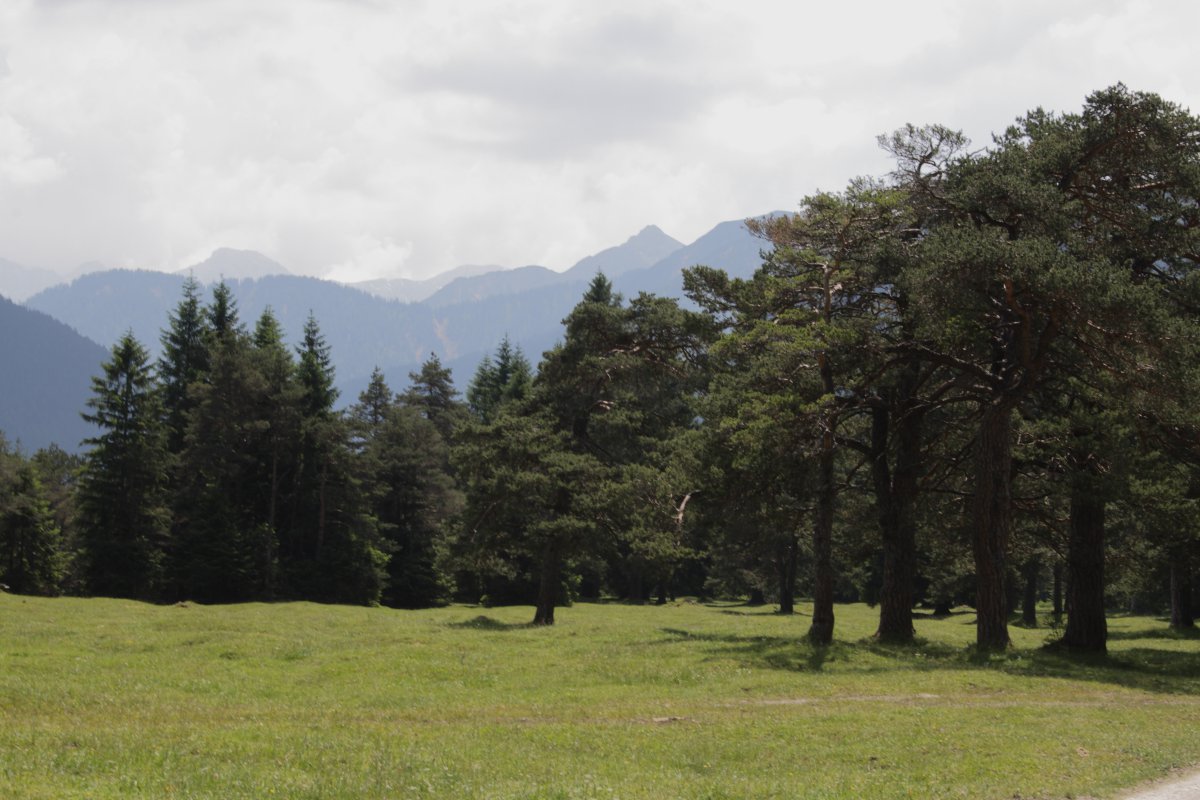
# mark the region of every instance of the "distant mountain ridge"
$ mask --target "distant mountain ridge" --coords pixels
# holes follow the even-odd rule
[[[682,248],[684,244],[666,234],[656,226],[648,225],[621,245],[608,248],[590,256],[583,258],[564,273],[568,276],[591,278],[596,272],[602,272],[611,279],[631,271],[650,267]]]
[[[61,282],[62,278],[56,273],[43,269],[28,267],[6,259],[0,258],[0,294],[20,303],[40,291]]]
[[[235,280],[266,277],[274,275],[287,275],[291,274],[284,266],[256,251],[227,248],[218,248],[203,262],[177,271],[178,274],[191,275],[203,283],[212,283],[224,279]]]
[[[421,302],[457,278],[473,276],[503,270],[499,265],[464,265],[422,280],[400,278],[368,280],[346,284],[382,298],[398,300],[405,302]]]
[[[682,245],[651,225],[621,244],[585,258],[563,273],[536,266],[508,270],[465,267],[418,303],[383,298],[355,286],[314,278],[282,274],[226,280],[234,294],[242,322],[250,327],[268,304],[279,319],[288,342],[299,343],[304,320],[313,313],[330,345],[342,404],[354,402],[376,366],[383,370],[394,390],[405,387],[408,374],[433,352],[453,370],[456,386],[464,391],[479,361],[506,335],[535,363],[562,335],[561,321],[579,300],[596,271],[603,271],[627,298],[642,291],[682,298],[682,270],[699,263],[723,269],[736,277],[749,277],[760,264],[764,243],[751,235],[740,220],[721,223],[689,245]],[[128,329],[157,357],[160,334],[181,296],[186,274],[107,269],[37,293],[26,304],[74,327],[84,335],[109,347]],[[99,359],[86,374],[98,373]],[[249,262],[275,264],[264,257]],[[223,263],[214,253],[211,266]]]
[[[55,443],[67,451],[77,452],[84,438],[95,435],[96,429],[80,417],[91,394],[91,376],[99,373],[108,351],[50,316],[24,307],[0,297],[0,340],[5,344],[0,350],[0,373],[6,377],[0,384],[0,429],[10,443],[16,442],[28,453]]]

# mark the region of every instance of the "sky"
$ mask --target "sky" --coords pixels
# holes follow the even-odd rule
[[[842,188],[855,175],[886,173],[890,166],[875,137],[909,123],[940,123],[962,130],[979,146],[1028,109],[1078,110],[1089,92],[1120,82],[1200,110],[1200,78],[1193,41],[1200,24],[1200,2],[1094,0],[919,1],[623,0],[0,0],[0,259],[68,274],[82,264],[172,270],[198,263],[219,247],[257,250],[298,273],[349,281],[383,277],[423,278],[463,264],[568,266],[653,224],[686,244],[722,221],[793,208],[809,193]]]

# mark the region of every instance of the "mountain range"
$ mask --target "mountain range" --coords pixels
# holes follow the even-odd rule
[[[127,270],[101,270],[35,293],[24,305],[62,322],[89,339],[108,348],[129,330],[157,357],[161,331],[178,302],[188,273],[207,285],[223,278],[235,296],[241,320],[250,327],[267,306],[279,320],[289,341],[296,343],[308,315],[315,316],[329,344],[343,404],[354,402],[376,366],[383,370],[394,390],[405,387],[407,375],[433,352],[452,370],[460,391],[465,388],[479,362],[506,336],[534,362],[561,337],[561,323],[597,272],[604,272],[626,297],[643,291],[665,296],[682,297],[681,270],[699,263],[727,270],[732,276],[747,277],[760,265],[763,242],[753,237],[740,221],[723,222],[687,246],[650,225],[623,243],[587,257],[561,273],[537,265],[511,269],[464,267],[424,281],[375,281],[351,285],[289,274],[283,266],[253,251],[218,250],[205,262],[177,273]],[[19,418],[0,418],[0,428],[31,443]],[[86,357],[85,377],[97,373],[105,354],[90,351]],[[67,371],[67,360],[47,359],[56,372]],[[72,450],[75,441],[64,435],[58,444]],[[0,369],[4,369],[9,355],[0,355]],[[78,362],[70,361],[70,370],[79,370]],[[76,419],[83,404],[73,407]]]
[[[0,351],[0,368],[6,378],[0,382],[0,428],[8,442],[29,453],[55,442],[68,451],[77,451],[84,438],[95,435],[96,429],[80,417],[91,394],[91,376],[100,372],[100,365],[109,355],[104,348],[44,313],[37,312],[0,297],[0,339],[5,345]]]

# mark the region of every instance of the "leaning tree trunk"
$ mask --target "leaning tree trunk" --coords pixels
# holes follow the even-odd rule
[[[1069,532],[1067,561],[1066,628],[1061,643],[1069,649],[1084,652],[1106,652],[1107,627],[1104,604],[1104,565],[1105,503],[1081,481],[1076,478],[1071,490]]]
[[[872,433],[872,471],[883,552],[883,570],[880,597],[880,618],[876,636],[881,642],[910,643],[915,634],[912,615],[916,559],[914,507],[918,489],[922,421],[919,413],[911,409],[898,416],[896,428],[896,461],[894,473],[888,466],[888,448],[890,410],[882,406],[873,410]]]
[[[533,625],[552,625],[556,622],[554,616],[561,584],[561,565],[556,551],[552,547],[547,549],[543,555],[540,572],[537,602]]]
[[[1011,495],[1012,445],[1012,419],[1013,401],[1006,397],[987,408],[981,418],[976,448],[975,493],[973,507],[973,549],[977,583],[976,606],[977,646],[983,650],[1001,650],[1009,647],[1010,639],[1007,626],[1006,559],[1012,521]]]
[[[794,535],[780,544],[777,559],[777,568],[779,579],[779,614],[793,614],[795,610],[795,583],[798,561],[798,541]]]
[[[1189,630],[1195,628],[1195,619],[1192,594],[1192,573],[1189,555],[1186,551],[1181,550],[1172,554],[1170,566],[1170,582],[1171,610],[1170,627],[1175,630]]]

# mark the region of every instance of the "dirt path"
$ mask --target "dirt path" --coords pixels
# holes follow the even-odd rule
[[[1121,800],[1197,800],[1200,796],[1200,771],[1194,771],[1176,778],[1170,778],[1155,784],[1138,788],[1120,796]]]

